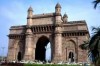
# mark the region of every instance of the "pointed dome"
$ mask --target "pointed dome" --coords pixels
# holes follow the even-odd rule
[[[61,8],[61,6],[58,2],[55,7],[56,8]]]
[[[33,11],[32,7],[30,6],[28,10],[29,11]]]
[[[67,17],[68,18],[67,14],[65,13],[63,17],[63,18]]]

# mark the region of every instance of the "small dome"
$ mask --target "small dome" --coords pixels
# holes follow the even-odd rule
[[[65,13],[63,17],[63,18],[67,17],[68,18],[67,14]]]
[[[32,7],[30,6],[28,10],[29,11],[33,11]]]
[[[61,6],[58,2],[55,7],[56,8],[61,8]]]

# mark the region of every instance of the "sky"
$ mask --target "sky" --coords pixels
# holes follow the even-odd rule
[[[74,21],[81,20],[85,20],[87,23],[90,34],[93,32],[91,32],[91,28],[92,26],[99,27],[100,25],[100,7],[97,7],[97,9],[94,9],[93,6],[93,0],[0,0],[0,55],[5,55],[6,57],[8,50],[8,44],[9,40],[7,36],[9,33],[9,29],[11,26],[22,25],[26,25],[27,21],[27,10],[30,6],[32,7],[34,12],[32,13],[35,14],[50,13],[55,11],[55,5],[59,2],[62,8],[62,16],[65,12],[68,16],[68,21]],[[4,47],[4,50],[1,48]]]

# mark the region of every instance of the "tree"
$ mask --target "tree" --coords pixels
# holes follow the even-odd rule
[[[94,6],[95,10],[97,6],[100,2],[100,0],[95,0],[94,2],[93,0]]]
[[[92,36],[89,41],[85,41],[84,44],[80,45],[79,47],[84,50],[89,50],[89,57],[91,60],[95,65],[96,66],[100,66],[100,65],[97,64],[100,64],[100,27],[97,28],[93,27],[92,26],[92,31],[94,31]]]
[[[83,50],[88,50],[89,48],[89,40],[87,41],[83,41],[83,45],[82,43],[79,47]]]
[[[95,65],[97,63],[100,58],[100,54],[99,56],[100,52],[100,27],[97,28],[93,27],[92,30],[93,32],[94,30],[93,35],[90,40],[89,45],[89,51],[91,52],[93,61],[92,61]],[[100,62],[99,61],[99,63],[100,63]]]

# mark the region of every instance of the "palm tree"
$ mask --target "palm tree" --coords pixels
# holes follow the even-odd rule
[[[94,31],[92,36],[89,41],[84,41],[84,44],[81,44],[79,47],[84,50],[89,50],[89,57],[93,63],[97,66],[100,66],[100,65],[96,65],[99,64],[100,64],[100,27],[97,28],[93,27],[92,26],[92,31]]]
[[[90,40],[89,45],[89,49],[92,54],[93,61],[92,61],[95,65],[98,61],[99,58],[100,60],[99,56],[100,57],[99,53],[100,55],[100,27],[97,28],[93,27],[92,30],[94,31],[93,35]],[[99,61],[99,63],[100,63],[100,62]]]
[[[79,47],[83,50],[88,50],[89,48],[89,40],[87,41],[83,41],[83,44],[79,45]]]
[[[95,10],[97,6],[100,2],[100,0],[95,0],[94,2],[93,0],[94,6]]]

